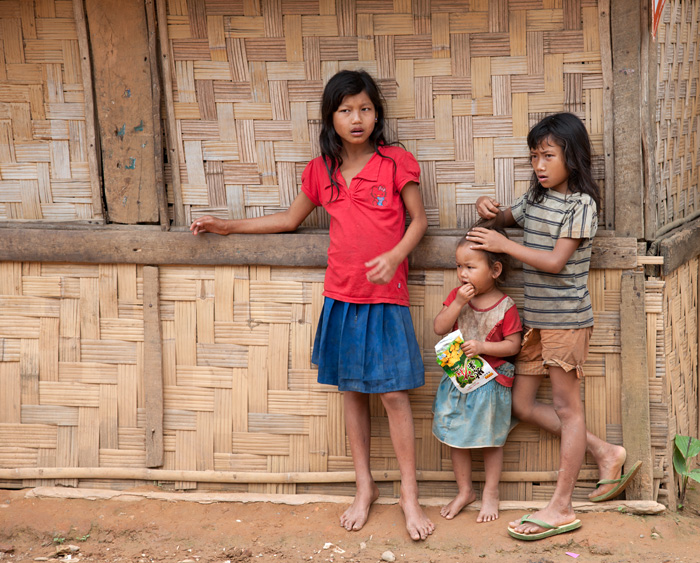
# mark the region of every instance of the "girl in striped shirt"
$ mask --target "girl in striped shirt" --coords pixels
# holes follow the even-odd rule
[[[633,472],[619,478],[626,456],[624,448],[607,443],[586,430],[584,411],[580,393],[580,381],[593,327],[593,312],[587,286],[592,240],[596,233],[600,194],[591,172],[591,145],[585,126],[578,117],[570,113],[560,113],[546,117],[531,129],[527,139],[533,171],[530,189],[509,208],[501,209],[500,203],[484,195],[477,200],[477,211],[483,219],[496,219],[501,226],[520,225],[524,231],[523,244],[519,244],[492,230],[475,228],[466,235],[474,249],[506,253],[523,263],[525,294],[523,317],[526,332],[517,358],[512,399],[514,416],[561,436],[561,457],[557,483],[552,497],[546,508],[510,523],[509,533],[518,539],[533,540],[569,531],[581,526],[572,508],[572,493],[587,449],[596,460],[603,480],[591,495],[593,501],[607,500],[622,492]],[[551,378],[553,405],[536,402],[536,394],[545,374]]]

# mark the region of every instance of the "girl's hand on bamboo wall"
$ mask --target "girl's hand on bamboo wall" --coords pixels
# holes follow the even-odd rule
[[[227,221],[206,215],[194,220],[190,227],[190,230],[195,236],[201,232],[208,232],[223,235],[227,235],[230,231],[227,227],[228,221]]]

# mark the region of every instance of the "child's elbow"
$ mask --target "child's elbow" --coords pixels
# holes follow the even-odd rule
[[[420,232],[421,236],[424,235],[427,230],[428,226],[427,214],[423,213],[416,217],[411,219],[411,223],[416,225],[416,229]]]
[[[286,211],[281,213],[279,224],[279,232],[292,232],[296,230],[300,225],[302,221],[299,220]]]
[[[561,272],[566,265],[566,261],[554,260],[548,264],[543,269],[546,273],[557,274]]]

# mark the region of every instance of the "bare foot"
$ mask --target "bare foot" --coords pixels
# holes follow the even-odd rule
[[[448,504],[442,508],[440,512],[441,516],[447,519],[452,519],[461,512],[463,508],[476,500],[476,495],[472,488],[468,490],[470,491],[462,493],[461,490],[454,499]]]
[[[477,519],[477,523],[488,522],[498,519],[499,515],[499,497],[498,490],[491,492],[484,490],[482,494],[482,505]]]
[[[434,530],[435,526],[425,513],[418,503],[417,498],[407,498],[402,496],[399,503],[404,513],[407,531],[413,540],[425,540]]]
[[[549,507],[530,515],[530,518],[539,520],[558,527],[572,522],[577,518],[572,510],[561,512]],[[542,527],[530,522],[521,523],[519,519],[509,523],[510,528],[519,533],[526,534],[534,534],[547,531]]]
[[[599,479],[617,479],[621,477],[622,469],[626,459],[626,451],[623,447],[610,444],[608,444],[609,447],[598,457]],[[609,491],[616,486],[614,483],[601,485],[588,495],[589,498],[596,497]]]
[[[355,498],[352,504],[340,517],[340,525],[349,531],[356,531],[361,529],[367,521],[369,515],[369,511],[372,504],[379,496],[379,490],[376,483],[372,482],[371,487],[365,491],[357,490]]]

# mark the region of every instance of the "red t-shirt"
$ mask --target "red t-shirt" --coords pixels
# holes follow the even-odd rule
[[[498,342],[503,341],[506,336],[519,332],[523,330],[521,322],[516,306],[514,305],[507,310],[503,318],[496,325],[485,338],[485,342]],[[507,361],[505,358],[492,356],[484,354],[482,356],[494,369],[502,365]],[[512,387],[513,380],[498,373],[495,380],[507,387]],[[452,290],[443,303],[444,306],[448,306],[455,300],[456,294],[460,287],[460,285]],[[475,312],[484,312],[493,309],[507,297],[504,294],[503,298],[487,309],[479,309],[473,306],[471,302],[467,303]],[[452,330],[458,330],[458,324],[457,321]]]
[[[362,170],[353,178],[348,188],[341,174],[335,173],[341,192],[333,194],[327,169],[321,156],[310,161],[302,175],[302,191],[315,205],[324,207],[330,216],[328,263],[324,286],[324,296],[351,303],[388,303],[409,306],[407,282],[408,260],[404,260],[398,267],[392,281],[383,285],[373,284],[368,281],[366,275],[369,270],[364,263],[395,247],[403,237],[405,231],[406,211],[400,192],[407,183],[419,181],[420,168],[412,154],[397,146],[383,146],[379,150],[387,158],[374,154]]]

